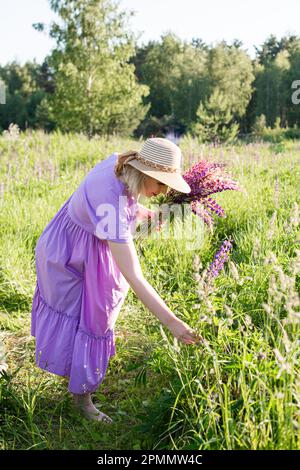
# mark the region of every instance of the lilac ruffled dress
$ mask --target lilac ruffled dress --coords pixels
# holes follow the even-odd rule
[[[31,321],[31,333],[36,339],[36,366],[55,374],[69,377],[69,392],[80,393],[94,392],[103,381],[110,357],[116,354],[114,332],[114,326],[130,286],[119,269],[111,253],[107,240],[124,243],[132,240],[136,225],[137,200],[126,191],[125,185],[114,175],[114,170],[117,154],[115,153],[96,165],[86,176],[80,185],[59,210],[43,231],[37,242],[35,253],[37,280],[32,304]]]

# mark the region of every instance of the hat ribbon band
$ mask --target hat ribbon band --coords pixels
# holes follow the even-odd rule
[[[125,163],[126,163],[131,160],[134,159],[140,160],[143,163],[151,167],[156,168],[163,171],[168,172],[178,172],[181,170],[180,169],[153,162],[143,157],[138,153],[137,153],[133,156],[131,156],[127,158]]]

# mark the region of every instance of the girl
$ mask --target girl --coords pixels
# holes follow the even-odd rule
[[[123,154],[114,153],[94,167],[45,228],[38,240],[35,250],[37,281],[32,304],[31,323],[31,333],[36,339],[35,364],[42,369],[69,379],[68,389],[71,393],[74,406],[89,419],[111,422],[110,418],[95,407],[91,399],[91,393],[95,392],[104,378],[110,357],[115,354],[114,326],[130,286],[150,311],[183,343],[192,344],[199,340],[195,332],[172,312],[143,275],[133,241],[136,218],[154,217],[154,213],[138,203],[139,196],[151,197],[166,192],[169,186],[188,194],[190,188],[181,175],[181,152],[178,146],[164,138],[151,138],[146,140],[140,151],[130,151]]]

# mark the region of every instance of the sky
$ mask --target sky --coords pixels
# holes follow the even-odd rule
[[[129,22],[130,29],[140,36],[138,40],[139,45],[145,44],[150,40],[159,40],[162,34],[171,31],[182,39],[189,41],[193,38],[200,38],[209,45],[224,39],[230,43],[235,39],[243,41],[243,47],[253,58],[255,54],[254,46],[260,46],[270,34],[274,34],[279,38],[289,33],[300,35],[300,0],[252,0],[247,2],[238,0],[115,0],[119,5],[119,10],[135,11]],[[15,60],[22,64],[27,60],[35,60],[40,64],[56,43],[44,33],[37,32],[32,28],[32,24],[38,22],[49,23],[56,18],[49,6],[49,0],[0,0],[0,65],[4,65],[8,62]]]

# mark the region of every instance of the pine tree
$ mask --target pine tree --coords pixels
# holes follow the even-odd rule
[[[233,116],[230,110],[230,107],[227,99],[223,92],[216,88],[208,99],[203,102],[201,102],[197,111],[197,120],[191,127],[191,132],[203,141],[224,142],[228,142],[234,140],[234,139],[238,133],[239,125],[233,122]]]

